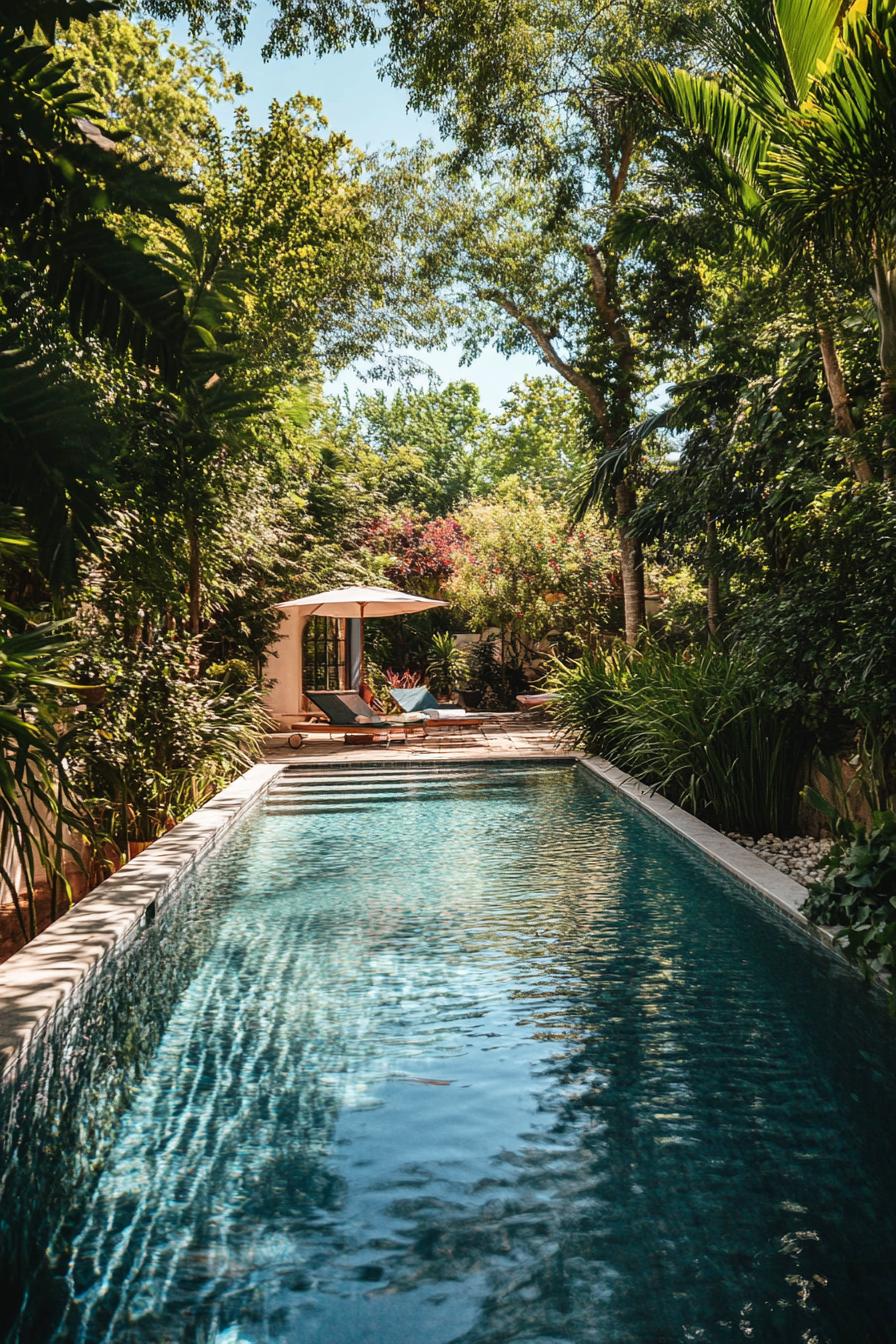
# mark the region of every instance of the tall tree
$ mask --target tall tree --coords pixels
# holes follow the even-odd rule
[[[842,270],[844,244],[858,250],[872,276],[871,288],[881,334],[882,410],[889,422],[896,413],[896,317],[892,227],[896,155],[890,122],[894,96],[894,34],[896,7],[888,0],[869,5],[778,0],[770,5],[739,4],[721,14],[706,36],[707,51],[721,76],[672,67],[657,59],[622,62],[607,84],[621,91],[638,90],[668,122],[694,138],[692,169],[699,186],[710,185],[751,236],[755,247],[779,257],[783,275],[795,275],[816,315],[819,348],[835,425],[857,480],[869,481],[875,469],[859,439],[835,337],[835,319],[827,303],[833,278]],[[711,154],[719,171],[710,179],[701,160]]]
[[[658,0],[646,4],[624,1],[598,10],[576,0],[543,11],[521,3],[504,6],[499,21],[491,8],[460,14],[453,5],[426,16],[412,45],[395,22],[390,32],[388,70],[411,90],[414,103],[438,111],[445,131],[457,137],[463,149],[437,166],[421,232],[422,273],[448,292],[471,349],[480,348],[492,330],[501,349],[530,348],[582,397],[606,477],[599,503],[616,518],[622,559],[627,638],[634,642],[644,619],[643,559],[639,542],[627,522],[636,505],[640,463],[619,448],[647,389],[661,377],[670,348],[643,340],[649,305],[637,301],[648,267],[641,266],[640,285],[633,276],[633,258],[614,237],[613,220],[632,194],[643,190],[644,119],[637,107],[603,97],[598,80],[608,64],[633,51],[685,55],[686,16],[704,12],[699,2],[674,8]],[[669,287],[669,263],[652,269],[654,283]]]
[[[555,376],[527,376],[510,388],[490,426],[477,460],[478,492],[487,490],[506,477],[514,474],[527,486],[538,487],[557,502],[566,502],[581,474],[587,449],[579,398],[568,384]]]
[[[596,503],[617,520],[626,606],[626,637],[634,643],[644,620],[642,547],[626,522],[636,506],[640,461],[620,449],[646,388],[659,377],[672,350],[664,344],[650,346],[643,340],[649,305],[637,302],[632,274],[609,240],[608,222],[621,199],[629,165],[612,184],[598,165],[591,164],[599,186],[592,192],[561,203],[558,179],[535,174],[519,153],[495,154],[475,171],[458,167],[452,155],[427,161],[419,150],[413,154],[417,175],[417,208],[406,216],[411,225],[402,242],[408,253],[415,256],[418,276],[443,298],[443,322],[460,332],[471,356],[490,343],[507,353],[531,349],[580,396],[602,464],[605,487]],[[666,269],[653,271],[646,288],[667,282]],[[391,165],[386,166],[382,187],[390,192]],[[408,156],[402,157],[398,171],[408,174]],[[560,170],[566,153],[554,165]]]
[[[489,419],[479,404],[479,391],[475,384],[456,380],[440,388],[399,390],[390,397],[383,392],[360,396],[354,409],[362,435],[378,454],[382,464],[382,489],[387,505],[409,505],[430,515],[449,513],[473,492],[478,462],[484,442]]]
[[[81,22],[72,22],[57,38],[57,51],[73,63],[73,75],[102,115],[105,134],[120,139],[123,150],[130,158],[145,161],[183,180],[195,179],[201,172],[216,118],[213,109],[246,93],[244,78],[230,70],[223,55],[210,41],[198,39],[182,44],[151,20],[108,11]]]

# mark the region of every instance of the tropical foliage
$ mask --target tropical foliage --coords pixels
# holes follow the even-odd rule
[[[100,840],[117,855],[127,855],[129,843],[149,842],[192,810],[235,775],[255,761],[267,724],[249,668],[249,684],[228,664],[199,678],[191,673],[191,645],[159,639],[113,658],[91,661],[90,671],[103,693],[99,705],[84,707],[73,719],[69,744],[76,772],[74,782],[88,808]]]
[[[6,892],[12,897],[22,937],[31,938],[37,930],[35,893],[39,879],[45,876],[50,886],[51,914],[56,915],[63,897],[68,894],[67,863],[77,856],[71,842],[71,831],[83,825],[83,814],[68,775],[67,754],[71,739],[57,728],[61,702],[69,687],[59,674],[70,646],[67,631],[49,623],[34,625],[18,622],[26,627],[15,631],[7,624],[0,637],[0,717],[5,745],[0,763],[0,879]]]
[[[706,4],[704,0],[457,4],[271,4],[268,56],[377,41],[382,71],[437,122],[444,140],[362,155],[303,94],[272,105],[260,124],[239,104],[246,87],[215,43],[240,39],[253,6],[224,0],[149,0],[139,18],[103,0],[39,0],[0,18],[0,521],[11,542],[4,548],[4,884],[20,898],[23,935],[38,927],[42,880],[57,912],[84,848],[107,858],[161,831],[240,767],[258,746],[265,660],[282,596],[348,582],[387,582],[440,596],[448,605],[403,622],[369,623],[369,666],[506,706],[549,665],[561,726],[718,825],[743,831],[793,828],[801,784],[823,769],[858,826],[896,798],[895,451],[896,436],[896,0]],[[488,349],[541,361],[492,414],[471,380],[427,381],[418,352],[451,341],[470,359]],[[323,389],[350,364],[375,385],[337,398]],[[175,42],[155,22],[184,16],[194,36]],[[454,636],[476,635],[461,669]]]
[[[462,650],[457,647],[451,634],[447,632],[437,632],[433,638],[426,670],[429,686],[436,696],[450,698],[465,682],[468,671],[468,659]]]
[[[751,835],[791,835],[796,827],[800,782],[809,740],[796,711],[785,715],[763,698],[763,664],[710,646],[686,657],[650,641],[632,652],[619,646],[582,657],[574,666],[556,665],[547,680],[557,698],[555,714],[573,744],[605,757],[720,829]]]
[[[896,816],[892,811],[872,813],[868,824],[856,823],[840,817],[820,794],[812,794],[813,804],[827,816],[835,839],[826,858],[823,875],[811,888],[805,911],[814,921],[833,930],[835,938],[849,959],[870,978],[877,977],[887,985],[892,999],[896,991]]]
[[[517,477],[510,476],[491,494],[471,502],[455,516],[467,543],[456,558],[452,574],[445,586],[446,594],[475,630],[495,626],[507,657],[518,663],[537,651],[537,646],[553,634],[554,642],[571,649],[591,648],[599,636],[613,628],[613,607],[618,604],[618,553],[608,532],[592,518],[573,529],[564,510],[546,500],[536,488],[522,486]]]

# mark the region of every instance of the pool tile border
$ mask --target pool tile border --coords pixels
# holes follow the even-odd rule
[[[806,932],[842,956],[829,931],[810,922],[800,909],[808,894],[805,887],[741,845],[671,802],[661,794],[600,757],[582,757],[579,765],[694,846],[710,860],[738,879]]]
[[[263,763],[254,766],[96,888],[34,939],[0,966],[0,1081],[16,1069],[39,1037],[106,956],[138,927],[150,906],[158,906],[207,852],[216,846],[238,819],[264,794],[286,765],[278,763]]]

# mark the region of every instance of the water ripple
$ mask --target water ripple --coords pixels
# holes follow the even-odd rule
[[[556,769],[462,772],[452,786],[391,776],[365,795],[365,775],[342,811],[325,781],[291,780],[199,875],[199,918],[210,922],[209,949],[167,1021],[93,1186],[72,1191],[44,1273],[59,1304],[53,1338],[63,1343],[208,1341],[233,1344],[611,1344],[741,1340],[858,1344],[896,1339],[896,1142],[891,1121],[895,1101],[893,1024],[834,961],[615,798]],[[39,1337],[27,1309],[16,1336]]]

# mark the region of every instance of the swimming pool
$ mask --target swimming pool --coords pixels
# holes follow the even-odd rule
[[[896,1338],[896,1052],[894,1023],[836,958],[579,769],[545,765],[290,771],[127,950],[102,969],[47,1049],[58,1084],[50,1103],[40,1086],[17,1110],[19,1164],[2,1189],[10,1337],[24,1341],[215,1341],[219,1344],[656,1344],[686,1340],[881,1341]],[[29,1152],[29,1109],[41,1095],[40,1153]]]

